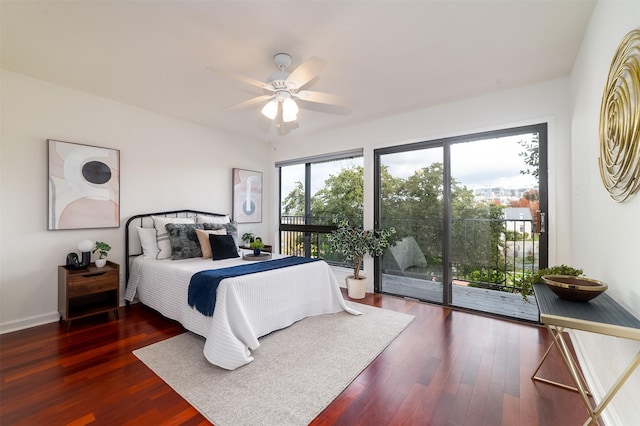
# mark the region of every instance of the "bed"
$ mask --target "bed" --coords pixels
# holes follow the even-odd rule
[[[192,218],[204,225],[213,220],[216,224],[208,228],[225,229],[230,236],[237,238],[237,227],[226,215],[192,210],[140,214],[130,218],[125,225],[126,282],[125,298],[128,303],[136,300],[157,311],[166,317],[179,322],[188,330],[205,338],[203,353],[208,361],[224,369],[233,370],[252,361],[252,351],[259,347],[259,338],[269,333],[286,327],[306,317],[343,311],[356,315],[361,314],[346,305],[332,270],[327,263],[321,260],[277,269],[222,279],[217,287],[215,307],[212,316],[204,315],[188,303],[189,286],[192,276],[202,271],[251,264],[241,256],[214,260],[195,255],[197,250],[177,246],[180,240],[170,235],[171,251],[180,255],[167,257],[167,251],[162,255],[152,250],[151,236],[155,231],[156,243],[166,249],[167,240],[160,242],[162,232],[153,227],[176,219],[180,224],[166,226],[167,230],[179,227],[192,229],[187,222]],[[273,253],[274,259],[287,257]],[[235,239],[235,251],[239,247]]]

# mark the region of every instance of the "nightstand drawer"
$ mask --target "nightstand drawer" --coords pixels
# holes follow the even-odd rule
[[[118,275],[118,271],[108,271],[103,273],[91,273],[84,275],[77,275],[70,277],[67,283],[68,287],[68,297],[74,297],[116,289],[119,285]]]

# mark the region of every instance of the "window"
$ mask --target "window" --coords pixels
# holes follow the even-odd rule
[[[362,149],[275,164],[280,169],[280,252],[284,254],[318,258],[322,258],[332,263],[346,264],[344,260],[329,251],[326,235],[336,228],[333,218],[348,219],[352,225],[363,226],[363,164]]]

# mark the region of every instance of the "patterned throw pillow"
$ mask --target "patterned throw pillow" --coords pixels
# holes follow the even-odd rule
[[[233,221],[229,221],[231,222],[223,224],[213,223],[204,223],[203,225],[205,230],[226,229],[228,235],[231,235],[235,244],[237,250],[239,246],[238,239],[237,222]]]
[[[170,223],[166,225],[166,230],[168,231],[171,250],[171,259],[174,260],[202,257],[202,252],[196,232],[197,229],[201,229],[204,227],[200,224],[180,224]]]
[[[159,259],[167,259],[171,258],[171,247],[168,233],[165,225],[171,223],[183,224],[187,223],[191,224],[195,224],[195,218],[192,217],[188,218],[175,218],[156,216],[152,216],[152,217],[156,231],[157,244],[159,251],[156,258]]]

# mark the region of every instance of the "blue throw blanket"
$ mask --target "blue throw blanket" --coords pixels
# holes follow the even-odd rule
[[[204,315],[208,316],[212,316],[215,308],[217,288],[219,284],[224,278],[228,278],[260,272],[317,261],[320,259],[314,259],[294,256],[285,258],[242,265],[212,270],[207,270],[196,273],[191,278],[188,290],[188,302],[190,306],[195,308]]]

